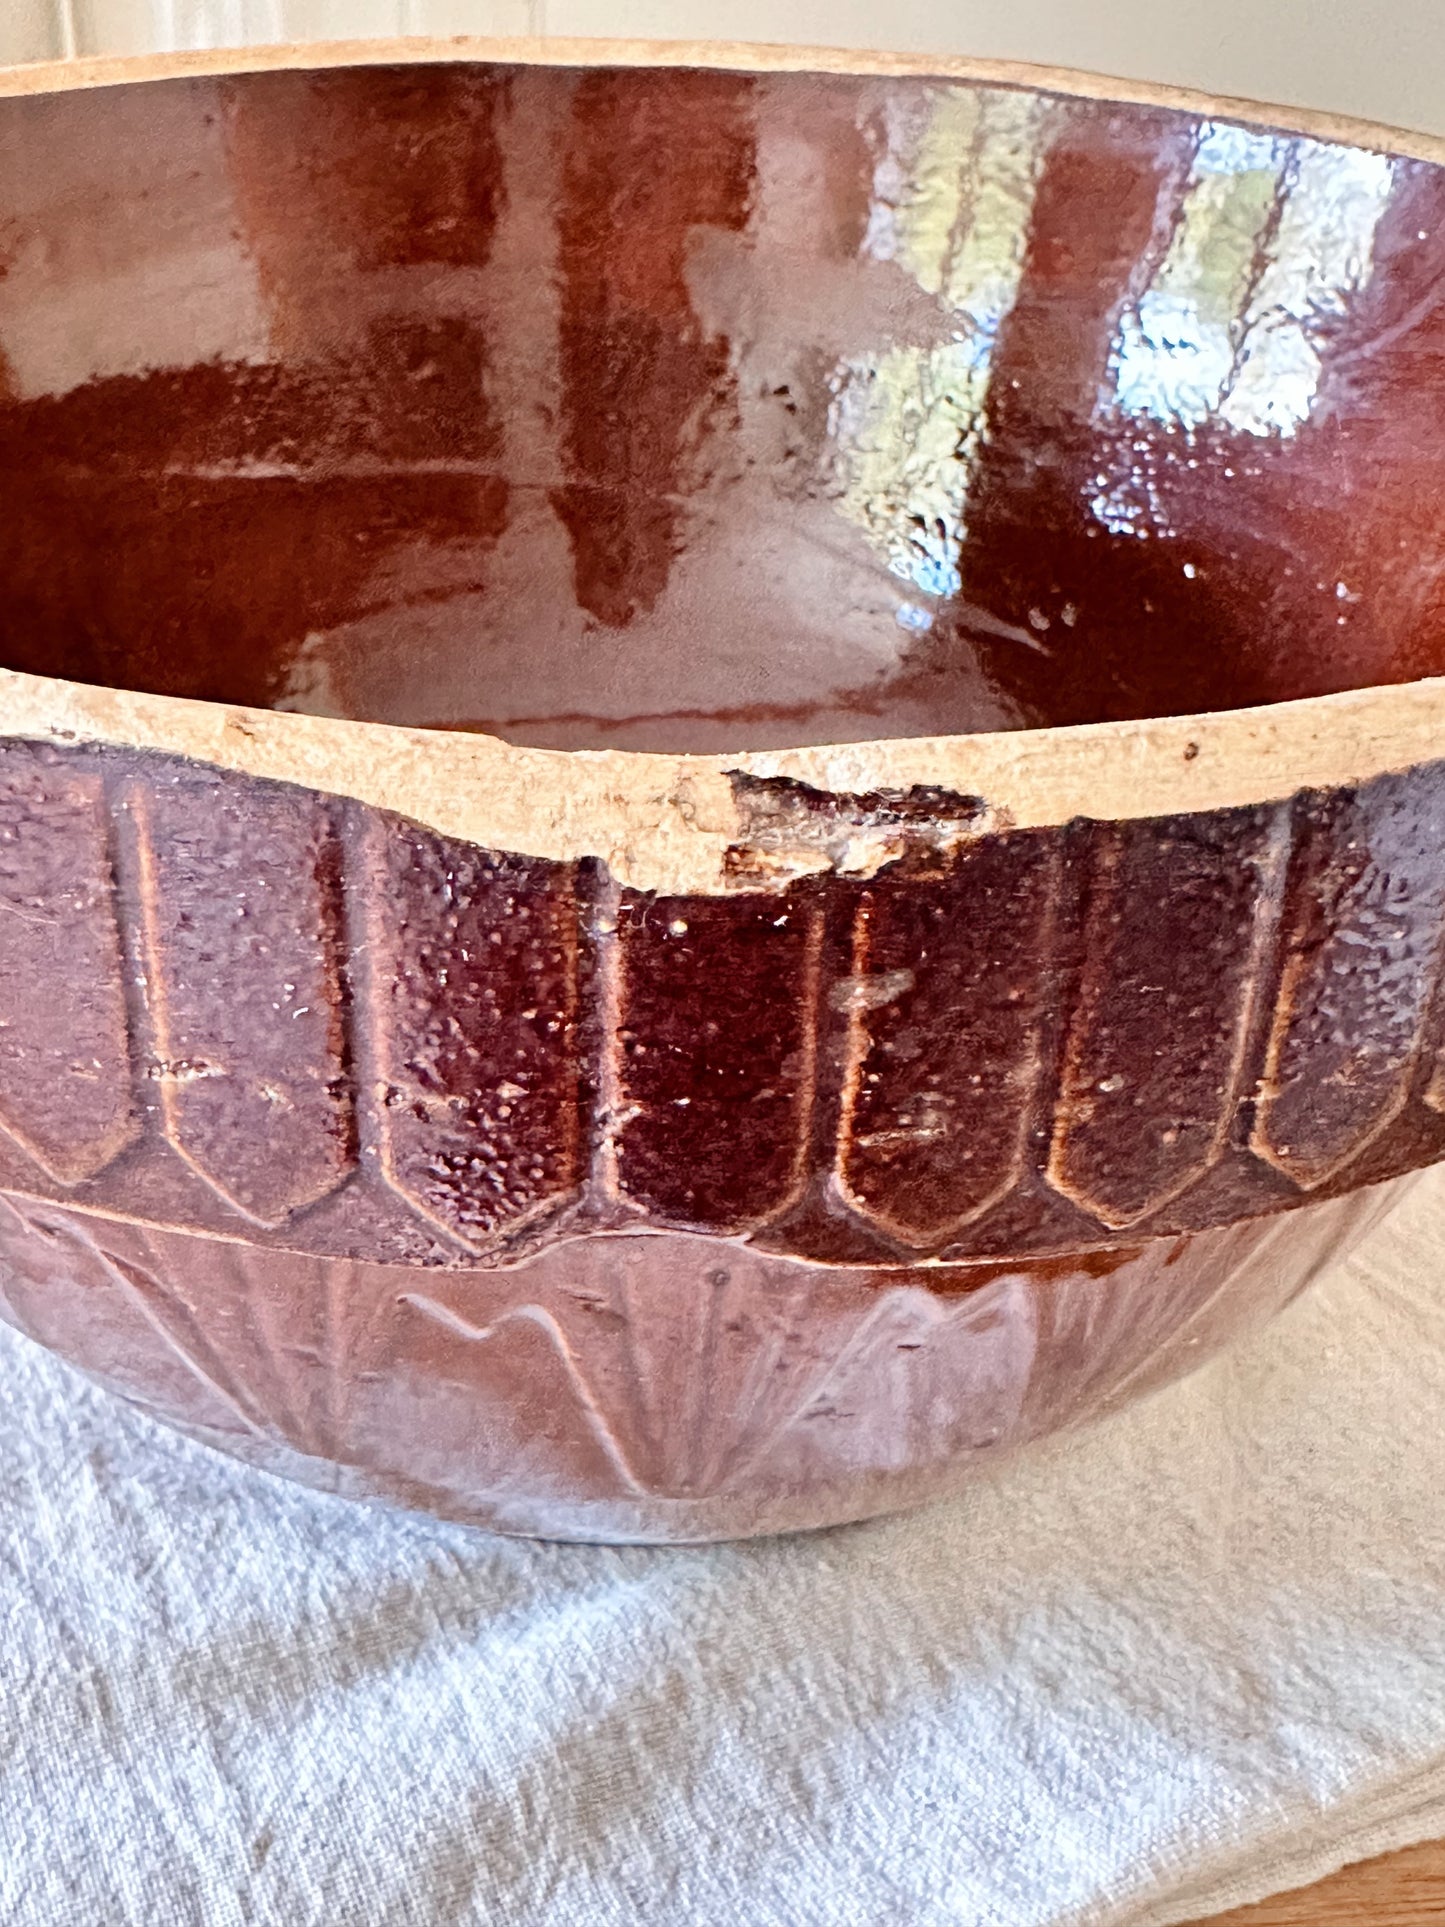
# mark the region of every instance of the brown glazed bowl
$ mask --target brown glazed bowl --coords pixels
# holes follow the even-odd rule
[[[394,43],[14,70],[0,81],[0,1277],[10,1321],[145,1409],[268,1467],[516,1532],[600,1539],[703,1539],[848,1520],[944,1490],[979,1460],[1167,1381],[1282,1304],[1445,1147],[1445,149],[1387,131],[1039,71],[755,49]]]

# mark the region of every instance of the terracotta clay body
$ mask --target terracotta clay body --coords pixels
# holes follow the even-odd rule
[[[977,1457],[1085,1417],[1182,1370],[1285,1301],[1445,1148],[1445,684],[1445,168],[1424,142],[1027,74],[719,52],[376,47],[233,57],[231,72],[76,66],[9,75],[0,126],[0,1286],[12,1322],[146,1407],[263,1464],[514,1530],[603,1538],[712,1537],[848,1519],[945,1488]]]

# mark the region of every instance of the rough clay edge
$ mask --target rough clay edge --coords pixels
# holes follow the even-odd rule
[[[625,886],[671,895],[779,887],[795,877],[829,869],[865,875],[894,859],[919,826],[888,821],[870,798],[918,787],[977,801],[952,812],[941,797],[935,840],[959,840],[1002,829],[1204,812],[1283,799],[1302,789],[1341,787],[1437,758],[1445,748],[1445,677],[1201,716],[702,756],[519,748],[489,737],[304,716],[120,691],[0,670],[0,736],[64,744],[87,743],[170,753],[260,778],[291,782],[392,810],[466,842],[560,861],[599,856]],[[1045,67],[956,58],[717,43],[460,38],[307,44],[40,63],[0,70],[0,98],[170,78],[300,68],[471,60],[564,66],[671,66],[941,77],[1156,106],[1259,124],[1445,164],[1445,140],[1344,117]],[[859,803],[823,828],[808,812],[766,809],[734,775],[779,779]]]
[[[1445,755],[1445,677],[1204,715],[947,737],[898,739],[721,756],[522,748],[486,736],[348,721],[141,694],[0,671],[0,737],[157,751],[386,808],[472,845],[563,861],[599,856],[625,886],[671,896],[776,888],[812,872],[870,875],[921,839],[946,844],[1010,828],[1055,826],[1082,817],[1105,821],[1208,812],[1286,799],[1301,790],[1345,787]],[[923,801],[922,819],[900,823],[879,794],[917,788],[946,793]],[[782,779],[770,792],[736,781],[737,776]],[[810,807],[832,797],[832,813]]]

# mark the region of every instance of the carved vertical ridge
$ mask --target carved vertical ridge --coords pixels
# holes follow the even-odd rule
[[[1244,971],[1219,1014],[1229,1033],[1211,1128],[1194,1156],[1177,1175],[1131,1203],[1100,1188],[1100,1173],[1089,1177],[1078,1170],[1080,1146],[1091,1138],[1131,1168],[1139,1153],[1126,1120],[1114,1131],[1093,1129],[1099,1097],[1141,1073],[1126,1041],[1116,1041],[1120,1067],[1107,1084],[1095,1084],[1100,1064],[1088,1062],[1101,1033],[1107,1037],[1109,1008],[1130,997],[1129,973],[1139,965],[1127,946],[1120,954],[1106,935],[1094,933],[1099,908],[1131,893],[1120,881],[1128,853],[1128,837],[1147,833],[1117,826],[1099,834],[1084,912],[1085,966],[1069,1023],[1046,1171],[1050,1187],[1113,1230],[1128,1229],[1189,1193],[1228,1150],[1247,1075],[1259,1004],[1277,941],[1292,845],[1289,807],[1279,805],[1267,813],[1259,848],[1237,856],[1221,845],[1208,868],[1222,880],[1236,861],[1254,875]],[[1242,837],[1249,835],[1248,812],[1240,812]]]
[[[853,1193],[846,1180],[847,1157],[852,1143],[852,1123],[870,1041],[865,1034],[862,1006],[855,1000],[847,1008],[834,1137],[828,1179],[829,1187],[845,1209],[866,1220],[870,1215]],[[867,977],[872,896],[864,889],[854,906],[849,935],[849,982],[858,983]]]
[[[355,1167],[350,1087],[341,1053],[336,861],[331,817],[317,798],[282,788],[252,789],[225,778],[130,792],[136,839],[136,878],[156,1045],[162,1131],[175,1152],[232,1209],[252,1223],[275,1227],[334,1193]]]
[[[851,1156],[868,1141],[855,1132],[865,1069],[877,1040],[870,1014],[916,992],[916,983],[901,983],[891,995],[885,975],[875,978],[875,913],[881,909],[878,890],[864,890],[855,910],[844,1079],[834,1154],[834,1190],[854,1217],[911,1250],[946,1243],[990,1213],[1019,1186],[1029,1166],[1029,1150],[1042,1071],[1042,1032],[1046,978],[1056,963],[1063,844],[1055,833],[1040,844],[1035,837],[1025,842],[1038,884],[1031,933],[1036,966],[1028,980],[1015,988],[1026,1018],[1007,1059],[981,1045],[966,1063],[952,1065],[952,1083],[937,1091],[944,1108],[957,1100],[962,1077],[978,1082],[994,1070],[1001,1086],[998,1130],[1010,1140],[1010,1151],[999,1174],[959,1210],[921,1222],[907,1218],[897,1204],[866,1199],[850,1180]],[[967,958],[968,970],[986,981],[1022,961],[994,950],[989,958]],[[906,1193],[912,1174],[904,1161],[896,1173],[896,1193]],[[961,876],[968,877],[978,852],[967,852],[961,860]],[[905,1099],[911,1107],[924,1102],[917,1094]],[[893,1135],[906,1138],[908,1126],[902,1124]]]
[[[180,1139],[174,1101],[173,1054],[165,972],[161,961],[157,923],[158,889],[149,796],[144,786],[137,782],[126,786],[125,807],[132,830],[135,871],[137,928],[142,966],[142,980],[155,1056],[150,1072],[155,1082],[161,1132],[173,1151],[212,1189],[219,1191],[206,1172],[194,1164]]]
[[[122,976],[133,1100],[141,1133],[163,1134],[156,1071],[159,1057],[151,1008],[146,930],[140,904],[139,843],[132,801],[139,786],[133,782],[110,779],[105,784],[107,849],[111,867],[122,962]]]
[[[799,1080],[795,1103],[796,1125],[792,1185],[775,1206],[756,1222],[755,1229],[777,1222],[795,1208],[807,1190],[811,1175],[810,1152],[815,1109],[819,1093],[819,1058],[822,1017],[822,984],[826,915],[822,905],[814,902],[804,911],[808,924],[802,963],[802,1009]]]
[[[339,849],[340,919],[348,1054],[352,1075],[354,1128],[356,1132],[358,1168],[412,1211],[412,1201],[396,1191],[387,1172],[381,1114],[384,1081],[378,1043],[372,927],[376,915],[373,847],[380,831],[375,812],[344,803],[334,814]],[[426,1223],[458,1251],[468,1248],[445,1227],[427,1218]]]
[[[1212,1167],[1226,1151],[1241,1102],[1255,1097],[1259,1082],[1247,1080],[1252,1052],[1257,1048],[1260,1023],[1275,981],[1288,874],[1294,847],[1293,809],[1283,804],[1276,812],[1260,868],[1260,885],[1251,935],[1250,956],[1230,1072],[1231,1102],[1222,1116],[1207,1169]]]
[[[1430,988],[1424,1001],[1425,1017],[1417,1040],[1414,1082],[1418,1084],[1420,1101],[1434,1113],[1445,1115],[1445,1035],[1441,1032],[1445,1023],[1445,905],[1442,907],[1430,972]]]
[[[1445,872],[1440,871],[1440,811],[1428,808],[1433,771],[1411,771],[1376,778],[1357,789],[1298,798],[1297,871],[1291,928],[1272,1019],[1250,1144],[1256,1155],[1308,1194],[1352,1169],[1409,1106],[1430,1032],[1445,919]]]
[[[589,958],[587,1010],[578,1030],[591,1054],[589,1121],[590,1140],[585,1192],[589,1205],[605,1214],[638,1210],[622,1194],[618,1165],[618,1133],[627,1120],[623,1106],[621,1065],[625,962],[620,937],[622,890],[610,871],[598,863],[594,868],[585,902],[585,927]]]
[[[48,1179],[67,1190],[106,1171],[140,1135],[125,996],[125,953],[110,845],[108,809],[100,776],[51,763],[23,748],[13,759],[0,755],[0,802],[4,816],[4,863],[0,875],[0,977],[7,1003],[0,1013],[0,1129]],[[13,899],[4,892],[7,877],[18,893]]]
[[[391,1079],[390,1040],[378,981],[377,958],[381,944],[388,827],[378,813],[368,810],[360,821],[348,873],[353,933],[352,955],[365,960],[357,976],[364,989],[364,1019],[355,1025],[355,1035],[365,1037],[364,1055],[369,1071],[366,1110],[368,1144],[364,1154],[371,1156],[378,1177],[391,1193],[433,1232],[468,1257],[476,1257],[481,1247],[412,1193],[397,1171],[394,1144],[385,1117]]]

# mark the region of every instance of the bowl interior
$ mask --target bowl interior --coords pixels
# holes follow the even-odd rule
[[[532,744],[709,750],[1006,728],[1226,708],[1445,671],[1445,168],[1185,112],[936,79],[450,64],[177,79],[0,100],[0,664],[84,681],[373,720],[478,728]]]

